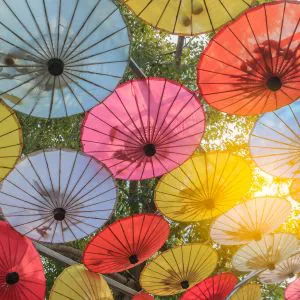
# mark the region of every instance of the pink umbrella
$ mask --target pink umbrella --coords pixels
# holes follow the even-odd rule
[[[299,300],[300,298],[300,279],[297,279],[289,285],[288,286],[285,291],[285,300]]]
[[[140,180],[159,176],[172,170],[188,159],[199,145],[205,128],[205,117],[203,109],[196,94],[174,81],[161,78],[148,78],[129,81],[119,86],[112,95],[108,97],[105,101],[91,110],[86,116],[82,126],[81,139],[83,151],[103,162],[109,168],[116,178],[128,180]]]

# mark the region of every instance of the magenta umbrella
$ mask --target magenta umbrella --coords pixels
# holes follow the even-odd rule
[[[180,84],[170,80],[161,78],[148,78],[129,81],[119,86],[111,96],[87,113],[82,126],[81,139],[83,151],[103,162],[110,170],[116,178],[128,180],[140,180],[159,176],[172,170],[180,165],[191,156],[200,143],[205,127],[205,117],[203,109],[195,93],[189,90]]]

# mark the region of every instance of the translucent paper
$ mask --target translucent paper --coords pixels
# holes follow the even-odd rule
[[[299,249],[299,242],[295,236],[290,234],[284,234],[281,233],[277,234],[271,235],[266,235],[259,241],[254,241],[240,248],[235,254],[232,259],[232,264],[235,269],[242,272],[248,272],[252,271],[268,269],[271,271],[275,270],[276,266],[283,261],[287,259]]]
[[[213,240],[218,243],[224,245],[234,245],[245,244],[253,240],[259,241],[265,234],[273,231],[279,227],[288,217],[291,211],[291,206],[290,202],[282,198],[274,197],[261,197],[248,201],[236,206],[216,219],[211,226],[210,235]]]
[[[274,176],[285,178],[300,178],[300,162],[299,158],[300,144],[300,100],[299,100],[292,104],[284,107],[274,112],[268,113],[265,114],[258,119],[250,136],[250,149],[252,157],[258,166],[264,171]]]
[[[46,283],[43,267],[39,254],[34,247],[29,239],[21,235],[17,232],[7,223],[3,221],[0,221],[0,299],[3,300],[26,299],[38,300],[45,299]]]
[[[67,268],[59,275],[55,281],[50,294],[49,300],[77,300],[81,299],[92,300],[112,300],[114,299],[111,291],[107,283],[103,277],[99,274],[87,271],[83,265],[74,265]]]
[[[261,300],[262,298],[260,289],[260,285],[255,283],[251,283],[243,286],[236,291],[234,295],[231,298],[231,300]]]
[[[112,95],[102,104],[94,108],[87,114],[82,126],[81,140],[84,151],[106,164],[116,178],[128,180],[139,180],[156,177],[166,173],[177,167],[190,157],[200,143],[205,128],[205,118],[203,109],[196,94],[177,83],[164,78],[149,78],[130,81],[120,85]]]
[[[201,56],[198,66],[198,84],[201,94],[208,104],[219,110],[230,114],[247,115],[256,115],[274,110],[291,103],[300,97],[299,91],[300,83],[297,79],[300,73],[300,53],[298,48],[300,39],[299,19],[300,11],[300,2],[286,0],[288,1],[276,1],[250,9],[238,19],[221,29],[214,37]]]
[[[132,299],[133,300],[154,300],[154,297],[149,294],[143,292],[139,292],[139,293],[135,295]]]
[[[300,202],[300,179],[294,179],[292,182],[292,183],[290,187],[290,195],[293,199],[294,200]]]
[[[0,182],[4,179],[14,167],[22,152],[23,141],[22,140],[22,132],[20,124],[14,112],[1,101],[0,102]]]
[[[164,252],[158,256],[143,269],[140,278],[140,283],[143,289],[151,294],[163,296],[172,295],[183,292],[209,276],[214,270],[217,264],[218,257],[215,250],[206,245],[194,243],[176,247]]]
[[[183,294],[180,300],[225,300],[230,293],[232,291],[238,280],[234,274],[230,273],[222,273],[206,279],[199,283],[195,286],[187,291],[187,292]]]
[[[293,256],[284,261],[277,265],[275,270],[272,271],[268,270],[260,274],[259,278],[261,282],[263,282],[269,284],[273,284],[280,283],[286,280],[291,280],[296,277],[299,272],[300,274],[300,254]]]
[[[250,7],[253,2],[252,0],[226,0],[221,2],[217,0],[174,0],[170,1],[166,0],[123,0],[124,3],[140,18],[151,25],[157,28],[173,34],[184,35],[197,35],[202,33],[214,31],[225,24]]]
[[[97,234],[89,243],[84,251],[83,260],[84,265],[91,271],[99,273],[109,273],[120,272],[133,267],[145,261],[161,248],[167,239],[170,231],[168,223],[160,216],[152,214],[139,214],[118,220]]]
[[[1,42],[0,51],[0,95],[8,105],[21,112],[33,116],[45,118],[60,118],[84,112],[101,102],[115,89],[122,77],[127,67],[129,56],[129,40],[127,27],[116,5],[110,0],[52,0],[48,1],[40,0],[13,0],[0,2],[0,33]]]
[[[290,284],[288,286],[285,291],[285,300],[299,300],[300,296],[300,279],[298,279],[296,280]]]
[[[161,178],[155,190],[155,204],[160,211],[169,218],[176,221],[187,222],[195,222],[212,218],[226,212],[240,201],[249,189],[251,181],[251,170],[247,163],[240,157],[233,155],[228,152],[211,152],[207,153],[196,154],[181,166]]]
[[[110,172],[98,161],[80,152],[65,149],[34,152],[18,163],[16,167],[3,182],[0,192],[0,206],[5,217],[16,230],[32,239],[44,242],[55,243],[63,243],[85,237],[98,229],[109,219],[113,211],[116,200],[116,188]]]

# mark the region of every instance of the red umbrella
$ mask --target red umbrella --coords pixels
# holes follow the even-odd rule
[[[202,281],[198,284],[189,290],[185,293],[183,295],[179,300],[224,300],[230,293],[233,289],[237,282],[238,281],[235,275],[231,273],[222,273],[217,275],[210,277]]]
[[[131,180],[139,180],[156,177],[172,170],[180,165],[191,156],[195,149],[199,146],[205,128],[205,118],[203,109],[196,94],[177,83],[168,79],[158,78],[150,78],[133,80],[119,86],[112,95],[107,98],[104,102],[93,109],[87,114],[82,126],[81,139],[83,150],[87,153],[106,164],[116,178]]]
[[[154,297],[151,295],[144,292],[139,292],[139,293],[135,295],[132,299],[133,300],[154,300]]]
[[[285,300],[299,300],[300,298],[300,279],[297,279],[289,285],[288,286],[285,291]]]
[[[45,299],[45,290],[46,286],[44,273],[42,263],[38,253],[29,239],[21,235],[12,229],[9,224],[3,221],[0,221],[0,300],[14,300],[21,299],[40,300]]]
[[[115,222],[96,235],[89,243],[84,251],[83,260],[84,265],[91,271],[99,273],[111,273],[123,271],[131,268],[145,261],[161,248],[167,239],[169,234],[169,224],[160,216],[152,214],[139,214],[125,218],[124,218]]]
[[[230,114],[247,115],[255,115],[274,110],[293,102],[300,97],[300,49],[299,45],[300,35],[299,19],[300,13],[300,2],[287,0],[264,4],[249,10],[236,20],[231,23],[218,32],[202,54],[198,66],[198,85],[203,98],[212,106],[217,109]]]

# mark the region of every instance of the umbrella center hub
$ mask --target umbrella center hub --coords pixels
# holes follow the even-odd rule
[[[19,274],[16,272],[11,272],[7,274],[6,277],[6,283],[10,285],[16,284],[19,280]]]
[[[215,205],[213,199],[210,198],[205,200],[201,203],[203,204],[205,208],[210,210],[215,208]]]
[[[275,269],[275,264],[273,263],[269,263],[268,266],[267,266],[270,271],[276,270]]]
[[[138,263],[139,259],[138,261],[138,258],[136,254],[132,255],[129,257],[129,260],[131,264],[134,264]]]
[[[256,241],[260,241],[262,237],[260,232],[256,231],[254,232],[253,233],[253,239]]]
[[[288,274],[289,279],[290,278],[292,278],[296,275],[292,272]]]
[[[276,91],[280,90],[280,89],[282,86],[282,82],[280,78],[276,76],[273,76],[268,79],[266,84],[268,88],[272,91]]]
[[[155,155],[156,153],[156,146],[153,144],[149,144],[151,143],[147,144],[146,144],[143,149],[146,156],[151,157]]]
[[[64,70],[64,64],[62,60],[58,58],[52,58],[47,62],[48,68],[49,73],[54,76],[58,76],[62,74]]]
[[[59,221],[63,221],[65,219],[65,215],[66,213],[65,209],[61,208],[56,208],[56,210],[55,208],[53,212],[54,218],[55,220]]]
[[[188,289],[189,288],[189,284],[188,280],[183,280],[180,284],[183,289]]]

